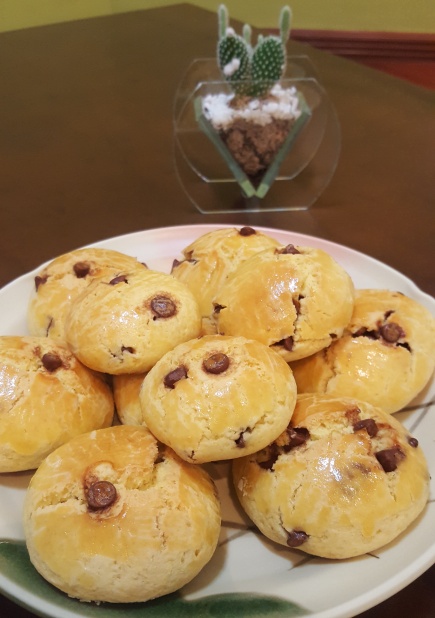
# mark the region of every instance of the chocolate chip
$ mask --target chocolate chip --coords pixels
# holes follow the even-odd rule
[[[286,450],[300,446],[304,444],[308,441],[310,437],[310,433],[308,429],[303,427],[294,427],[296,428],[289,427],[287,430],[288,441],[286,446]]]
[[[175,388],[175,385],[179,380],[187,378],[187,368],[183,365],[170,372],[165,376],[163,381],[165,386],[172,389]]]
[[[379,332],[383,339],[389,343],[396,343],[402,336],[403,338],[405,334],[403,330],[397,323],[393,322],[389,322],[379,327]]]
[[[48,275],[44,275],[46,276],[35,276],[34,280],[35,284],[35,290],[38,291],[39,286],[44,284],[46,283],[48,279]]]
[[[242,236],[248,236],[256,234],[256,232],[254,228],[248,226],[244,226],[239,230],[239,234]]]
[[[374,419],[368,418],[370,419],[365,419],[357,421],[353,426],[354,432],[362,430],[366,430],[369,436],[372,438],[376,436],[378,432],[378,427]]]
[[[402,450],[398,447],[394,447],[392,448],[383,450],[375,453],[376,458],[386,473],[391,472],[396,470],[399,463],[405,456]]]
[[[367,337],[371,339],[379,339],[379,332],[374,330],[369,330],[369,329],[365,327],[361,327],[351,335],[353,336],[351,337],[358,337],[363,336]]]
[[[295,308],[297,314],[301,313],[300,312],[300,299],[304,297],[300,297],[298,298],[293,298],[292,301]]]
[[[177,309],[175,304],[173,300],[168,297],[164,296],[157,296],[152,299],[150,304],[152,312],[155,314],[156,318],[167,318],[171,317],[175,314]]]
[[[409,438],[408,436],[408,443],[411,447],[416,448],[417,448],[419,444],[418,440],[414,437],[410,436]]]
[[[291,531],[287,531],[287,545],[292,548],[295,548],[300,546],[304,543],[309,539],[309,535],[305,532],[301,530],[293,530]]]
[[[43,355],[41,359],[43,365],[46,370],[50,372],[53,372],[62,367],[63,363],[61,358],[56,353],[48,352]]]
[[[91,268],[89,263],[85,262],[77,262],[73,267],[74,272],[77,278],[85,278],[89,273]]]
[[[126,275],[118,275],[111,280],[109,281],[109,285],[116,285],[120,283],[128,283],[128,281]]]
[[[115,502],[117,495],[116,487],[110,482],[106,481],[96,481],[90,486],[86,492],[86,497],[89,507],[94,510],[98,510],[106,508]]]
[[[272,470],[272,469],[280,454],[281,454],[276,443],[272,443],[272,444],[262,451],[257,460],[257,464],[263,469],[268,470]]]
[[[215,353],[210,356],[204,360],[202,366],[204,370],[208,373],[215,374],[219,374],[224,372],[228,369],[230,362],[228,356],[223,353]]]
[[[300,254],[300,251],[292,244],[288,244],[287,246],[281,249],[277,250],[277,253],[282,254]]]
[[[379,322],[377,330],[371,330],[365,327],[361,327],[352,334],[352,337],[356,337],[363,336],[375,340],[382,338],[386,343],[397,343],[400,338],[405,336],[405,333],[401,327],[394,322],[389,322],[382,325]],[[406,343],[399,343],[397,344],[410,349],[410,346]]]
[[[219,314],[221,310],[226,308],[227,307],[218,304],[214,304],[214,312],[215,314]]]
[[[384,313],[384,320],[387,320],[389,316],[390,317],[395,311],[393,310],[389,310]]]

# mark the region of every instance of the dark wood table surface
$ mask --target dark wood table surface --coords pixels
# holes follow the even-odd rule
[[[199,214],[180,187],[173,164],[172,103],[181,76],[194,58],[214,57],[217,31],[215,15],[187,4],[0,34],[0,286],[61,253],[115,235],[169,225],[224,222],[239,225],[261,225],[297,231],[325,238],[367,253],[406,274],[424,291],[435,296],[435,187],[434,183],[435,93],[298,43],[289,43],[290,54],[307,54],[312,60],[340,118],[342,149],[336,173],[318,201],[307,211],[211,215]],[[386,618],[392,616],[435,617],[435,566],[403,590],[361,616],[365,618]],[[32,614],[0,595],[0,615],[10,618],[29,618]]]

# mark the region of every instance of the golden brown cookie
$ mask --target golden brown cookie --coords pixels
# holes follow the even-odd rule
[[[332,340],[340,336],[351,318],[354,299],[354,287],[350,276],[329,254],[319,249],[289,245],[275,249],[269,249],[256,254],[244,262],[231,274],[214,299],[218,333],[226,335],[239,335],[255,339],[268,346],[273,346],[287,362],[305,357],[328,346]]]
[[[121,423],[127,425],[133,425],[140,426],[144,425],[139,395],[143,380],[146,374],[142,373],[139,374],[121,374],[113,376],[112,384],[116,409],[117,414]]]
[[[435,366],[435,321],[429,310],[416,301],[398,292],[366,289],[356,291],[354,312],[343,336],[321,352],[292,364],[299,392],[311,392],[326,393],[337,396],[350,396],[365,400],[391,413],[396,412],[408,404],[425,386],[432,376]]]
[[[213,299],[231,272],[241,263],[256,253],[265,249],[278,247],[281,243],[266,234],[248,226],[237,229],[233,228],[227,228],[215,230],[202,235],[182,251],[184,257],[182,261],[175,260],[172,269],[172,274],[191,289],[198,301],[203,321],[204,334],[213,334],[216,330],[213,318]]]
[[[292,373],[287,363],[274,351],[258,342],[241,337],[226,337],[212,334],[180,345],[165,355],[145,377],[140,395],[144,422],[157,438],[172,448],[186,461],[199,463],[236,458],[263,448],[279,435],[291,418],[296,399],[296,390]]]
[[[215,550],[220,532],[220,507],[213,481],[204,470],[181,461],[170,449],[159,447],[155,439],[146,428],[120,425],[92,432],[71,441],[54,452],[41,465],[30,482],[24,505],[24,531],[30,558],[37,571],[52,584],[72,597],[87,601],[126,603],[145,601],[173,592],[194,578],[211,558]]]
[[[73,437],[91,430],[109,426],[113,420],[114,404],[112,391],[102,378],[81,364],[65,346],[45,337],[1,336],[0,341],[0,472],[12,472],[36,468],[49,453]]]
[[[74,300],[66,320],[65,329],[66,339],[72,351],[86,365],[95,370],[115,375],[147,372],[164,354],[176,345],[199,335],[201,331],[201,318],[197,302],[187,286],[170,275],[157,271],[137,269],[112,278],[103,277],[92,282],[81,295]]]
[[[424,455],[416,440],[395,418],[378,408],[352,398],[335,398],[324,395],[300,395],[289,427],[274,443],[260,452],[233,462],[233,480],[240,502],[248,515],[264,535],[282,545],[300,549],[310,554],[328,558],[349,558],[376,550],[396,538],[415,520],[425,507],[429,491],[429,473]]]
[[[36,336],[48,336],[61,342],[65,340],[64,331],[64,323],[71,301],[85,289],[94,278],[106,275],[113,277],[122,272],[136,268],[143,269],[147,267],[134,258],[113,250],[98,248],[82,248],[59,256],[42,269],[35,278],[35,291],[31,298],[27,313],[27,318],[29,334]]]

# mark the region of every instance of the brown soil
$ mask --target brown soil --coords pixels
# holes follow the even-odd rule
[[[259,125],[244,119],[237,119],[230,128],[221,131],[221,136],[223,140],[235,159],[243,170],[249,177],[256,178],[261,177],[273,160],[283,143],[293,123],[288,120],[275,120],[265,125]]]

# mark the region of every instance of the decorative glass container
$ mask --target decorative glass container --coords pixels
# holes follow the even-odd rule
[[[203,213],[219,213],[291,210],[304,210],[312,205],[330,181],[337,164],[340,148],[340,130],[335,110],[316,76],[314,68],[307,57],[288,57],[286,74],[279,84],[282,89],[295,91],[298,101],[299,116],[294,120],[277,152],[264,171],[253,178],[244,170],[242,165],[231,153],[220,131],[215,129],[204,111],[203,101],[208,97],[216,95],[230,95],[234,86],[223,80],[214,59],[200,59],[193,62],[179,85],[174,102],[175,165],[181,185],[195,206]]]

